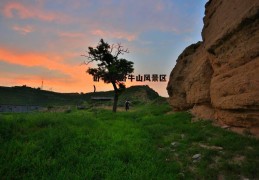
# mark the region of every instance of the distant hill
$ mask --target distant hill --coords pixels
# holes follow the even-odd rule
[[[63,105],[74,105],[81,104],[86,101],[90,102],[92,97],[113,97],[113,91],[100,92],[92,93],[81,94],[77,93],[60,93],[49,91],[37,89],[25,86],[5,87],[0,86],[0,104],[13,105],[38,105],[42,106]],[[148,86],[133,86],[126,89],[119,98],[119,105],[122,105],[126,99],[128,99],[136,104],[141,103],[147,102],[155,99],[159,97],[159,94],[152,89]]]

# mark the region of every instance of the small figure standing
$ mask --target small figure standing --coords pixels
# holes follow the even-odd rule
[[[130,109],[129,108],[130,103],[128,99],[127,99],[125,103],[125,109],[126,111]]]
[[[94,94],[96,92],[96,88],[94,84]]]

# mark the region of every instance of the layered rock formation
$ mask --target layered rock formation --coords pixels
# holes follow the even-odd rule
[[[203,41],[189,46],[183,52],[178,58],[175,68],[172,70],[167,88],[170,99],[170,103],[174,110],[184,110],[192,108],[192,112],[199,117],[208,119],[212,119],[221,124],[225,124],[231,126],[248,128],[253,133],[258,133],[259,127],[259,0],[210,0],[205,7],[204,26],[202,32]]]

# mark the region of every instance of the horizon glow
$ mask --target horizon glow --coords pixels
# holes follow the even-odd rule
[[[166,74],[167,82],[126,82],[127,87],[135,85],[148,85],[160,94],[161,96],[168,97],[166,89],[170,74],[176,63],[176,59],[186,47],[201,40],[201,32],[203,25],[202,19],[204,15],[204,7],[207,0],[196,1],[182,0],[145,0],[141,1],[133,0],[124,1],[114,0],[58,0],[54,1],[48,0],[1,0],[0,7],[0,86],[20,86],[25,85],[36,88],[41,86],[42,80],[44,83],[43,89],[59,92],[92,92],[94,84],[97,91],[105,91],[113,89],[111,84],[105,84],[101,82],[94,82],[92,76],[86,74],[87,66],[81,64],[85,59],[81,54],[86,54],[89,46],[95,47],[101,38],[110,44],[121,43],[124,47],[129,49],[130,53],[120,56],[126,59],[134,62],[134,75],[142,74]],[[94,63],[87,65],[93,67]]]

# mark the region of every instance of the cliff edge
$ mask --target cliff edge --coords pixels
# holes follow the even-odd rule
[[[209,0],[205,6],[204,26],[202,32],[202,37],[203,41],[189,46],[183,52],[177,59],[177,63],[171,73],[167,88],[168,93],[170,97],[169,101],[174,110],[184,110],[191,109],[192,113],[200,118],[211,119],[218,124],[239,128],[244,128],[253,134],[259,135],[259,0],[233,0],[229,1],[225,0]]]

